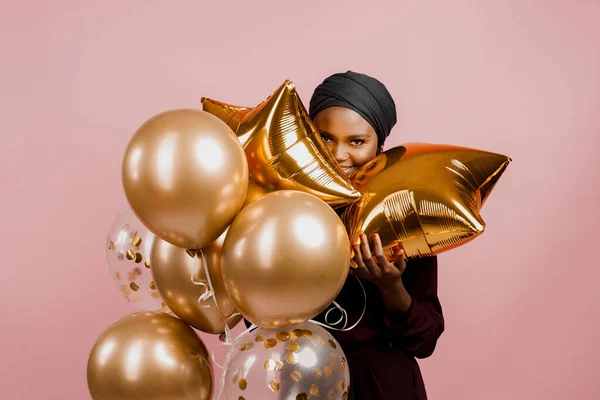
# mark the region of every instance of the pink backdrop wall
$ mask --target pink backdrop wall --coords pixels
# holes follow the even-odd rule
[[[100,332],[114,320],[135,310],[115,289],[104,267],[104,237],[117,212],[125,205],[120,179],[120,160],[129,137],[146,118],[169,108],[198,107],[202,95],[254,106],[288,77],[295,81],[306,105],[313,87],[330,73],[348,69],[374,74],[386,83],[396,99],[401,117],[390,146],[410,141],[452,143],[496,151],[515,158],[482,212],[489,229],[477,241],[440,257],[440,294],[448,325],[433,356],[421,363],[431,399],[600,399],[598,327],[600,265],[594,255],[599,242],[600,169],[600,77],[600,6],[591,1],[391,1],[387,2],[177,1],[74,1],[3,1],[0,10],[1,63],[0,198],[0,296],[2,328],[0,332],[0,395],[6,399],[88,399],[85,372],[88,353]],[[214,338],[205,338],[208,345],[223,355]]]

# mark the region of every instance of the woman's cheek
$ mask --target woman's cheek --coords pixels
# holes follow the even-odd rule
[[[365,146],[365,148],[357,149],[356,153],[355,151],[354,164],[356,166],[361,166],[365,164],[375,157],[376,155],[376,149],[374,150]]]

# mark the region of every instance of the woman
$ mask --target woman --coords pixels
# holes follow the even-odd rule
[[[424,358],[431,355],[444,328],[442,309],[437,296],[437,257],[432,257],[406,262],[401,250],[397,251],[393,263],[384,258],[380,237],[368,238],[361,234],[360,243],[354,244],[355,261],[359,268],[351,272],[359,279],[349,278],[337,299],[337,303],[348,312],[348,326],[352,326],[359,320],[364,308],[364,296],[358,280],[362,282],[367,294],[367,309],[359,324],[349,331],[330,331],[340,343],[347,357],[351,375],[350,400],[422,400],[427,398],[425,387],[416,358]],[[385,86],[377,80],[364,74],[349,72],[331,75],[316,88],[310,102],[309,113],[330,150],[344,170],[349,175],[382,151],[384,142],[396,122],[395,103]],[[315,319],[324,322],[324,313]]]

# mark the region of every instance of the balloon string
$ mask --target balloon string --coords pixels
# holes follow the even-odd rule
[[[326,313],[324,318],[326,323],[334,326],[340,324],[344,320],[344,324],[343,328],[347,327],[348,320],[348,316],[346,310],[340,306],[337,302],[333,301],[334,308],[330,308]],[[341,315],[339,319],[335,322],[329,322],[329,316],[330,312],[335,311],[336,309],[340,311]]]
[[[355,276],[361,288],[363,294],[364,300],[364,306],[361,314],[358,320],[351,327],[347,328],[346,327],[348,323],[348,315],[345,309],[338,304],[337,302],[333,301],[334,308],[330,308],[325,315],[325,324],[319,321],[311,320],[309,321],[328,329],[339,331],[349,331],[357,327],[362,320],[366,312],[367,306],[367,298],[366,291],[363,284],[359,278]],[[338,309],[342,314],[339,320],[334,323],[329,322],[328,318],[330,312],[335,310]],[[345,321],[342,328],[335,328],[334,326],[342,322]]]
[[[206,301],[212,297],[217,311],[224,320],[225,342],[220,344],[222,346],[231,346],[222,365],[216,362],[216,358],[214,352],[211,356],[213,363],[222,370],[218,393],[215,399],[220,399],[223,393],[225,386],[226,373],[228,366],[235,351],[235,346],[241,338],[253,330],[257,328],[257,326],[253,324],[244,331],[239,334],[236,338],[232,339],[231,331],[229,327],[229,320],[238,316],[240,313],[236,312],[226,318],[221,310],[217,300],[210,272],[204,256],[203,251],[200,249],[196,251],[196,257],[194,257],[194,271],[198,271],[198,263],[200,256],[201,258],[208,285],[206,283],[194,280],[194,272],[191,276],[192,284],[200,286],[204,286],[207,290],[198,298],[198,302]]]
[[[205,291],[198,299],[198,304],[209,299],[214,296],[215,293],[213,289],[211,284],[208,285],[204,282],[195,280],[195,275],[198,270],[198,259],[197,254],[194,257],[194,265],[193,270],[191,274],[191,281],[194,285],[198,286],[205,287]],[[201,305],[201,307],[209,307],[209,305]]]
[[[231,342],[231,333],[229,328],[228,319],[222,312],[218,302],[212,281],[211,275],[202,249],[198,249],[196,252],[196,257],[194,257],[194,272],[198,270],[198,266],[197,264],[199,259],[198,255],[200,255],[204,271],[208,285],[203,282],[199,282],[194,280],[194,273],[192,275],[192,281],[195,285],[202,286],[206,287],[206,291],[198,298],[198,303],[208,300],[212,297],[216,309],[219,315],[223,318],[224,324],[225,337],[227,342]],[[208,308],[208,305],[203,306]]]
[[[218,366],[221,370],[221,374],[218,392],[214,400],[219,400],[222,396],[225,388],[226,380],[226,372],[232,357],[235,353],[235,349],[240,340],[252,331],[258,327],[253,324],[238,335],[234,340],[230,342],[229,340],[224,343],[219,344],[225,346],[231,346],[227,353],[224,363],[222,366],[217,363],[215,357],[214,352],[211,356],[214,364]]]

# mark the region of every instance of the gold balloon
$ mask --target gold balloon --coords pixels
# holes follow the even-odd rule
[[[235,136],[225,123],[207,112],[183,109],[164,112],[145,122],[132,137],[126,150],[123,165],[123,184],[128,201],[138,217],[155,235],[176,246],[186,248],[202,248],[216,240],[229,225],[241,208],[245,198],[248,184],[248,169],[243,150]]]
[[[244,202],[243,207],[267,193],[264,189],[250,179],[249,181],[248,188],[245,201]]]
[[[229,321],[228,325],[231,329],[241,320],[241,316],[233,316],[237,311],[233,303],[227,294],[222,278],[221,259],[223,242],[227,231],[217,241],[200,251],[182,249],[157,238],[154,242],[151,253],[152,265],[152,272],[155,284],[164,301],[175,315],[188,324],[201,331],[211,334],[219,334],[225,331],[225,320]],[[200,297],[206,293],[209,287],[202,260],[206,261],[219,309],[215,305],[214,298],[203,299],[199,302]]]
[[[481,234],[486,225],[478,212],[511,160],[508,156],[469,148],[447,145],[412,143],[390,149],[370,161],[352,174],[351,179],[354,186],[363,194],[363,198],[346,209],[342,216],[352,243],[356,243],[361,230],[368,236],[379,233],[387,256],[392,257],[392,247],[400,243],[408,258],[418,258],[438,254],[464,244]]]
[[[344,284],[350,263],[350,244],[345,228],[337,214],[324,202],[313,196],[303,192],[282,190],[264,195],[243,208],[230,227],[223,248],[223,276],[226,288],[237,308],[248,320],[259,326],[267,328],[284,327],[301,323],[314,317],[326,308],[335,298]]]
[[[94,400],[125,400],[134,399],[157,400],[169,399],[176,400],[207,400],[211,398],[213,387],[213,376],[212,367],[207,350],[202,342],[191,328],[179,319],[165,314],[153,312],[141,312],[125,316],[108,327],[97,340],[90,354],[87,367],[87,380],[90,393]]]
[[[278,190],[300,190],[316,196],[334,207],[346,205],[360,198],[360,194],[351,185],[342,169],[326,147],[316,128],[310,119],[291,81],[285,81],[280,88],[255,108],[238,107],[202,97],[202,106],[204,110],[215,115],[225,122],[237,135],[244,148],[248,162],[250,177],[267,192]]]

